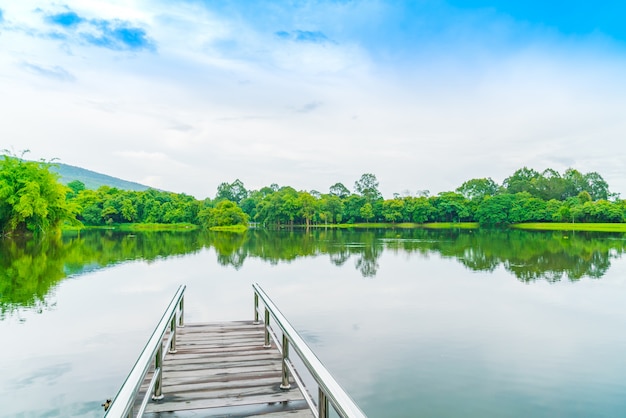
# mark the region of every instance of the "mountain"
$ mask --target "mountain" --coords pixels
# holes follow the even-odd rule
[[[53,163],[50,168],[50,171],[58,173],[60,177],[59,180],[62,184],[67,184],[75,180],[78,180],[85,184],[85,188],[95,190],[104,185],[124,190],[143,191],[149,189],[150,187],[137,183],[124,180],[85,169],[60,163]]]

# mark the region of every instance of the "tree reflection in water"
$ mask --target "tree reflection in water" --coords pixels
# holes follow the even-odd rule
[[[332,264],[341,267],[353,258],[355,267],[366,279],[375,277],[380,266],[378,261],[384,251],[402,252],[407,254],[434,255],[457,260],[470,270],[490,272],[501,266],[523,282],[542,280],[553,282],[566,278],[574,282],[584,277],[601,278],[611,266],[611,259],[621,257],[624,251],[626,242],[624,234],[571,232],[534,232],[515,230],[431,230],[427,229],[391,230],[314,229],[307,231],[301,229],[272,231],[258,229],[241,234],[220,232],[149,232],[135,233],[117,232],[113,230],[66,233],[61,236],[49,236],[39,240],[0,239],[0,312],[1,318],[21,307],[39,310],[48,308],[47,296],[61,280],[69,276],[82,274],[129,260],[152,260],[198,252],[204,248],[214,249],[219,265],[241,268],[248,258],[260,259],[273,264],[289,262],[305,257],[328,256]]]

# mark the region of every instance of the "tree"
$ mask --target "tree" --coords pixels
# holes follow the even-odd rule
[[[67,186],[70,190],[67,195],[68,198],[73,198],[77,196],[80,192],[86,189],[85,184],[79,180],[75,180],[68,183]]]
[[[216,201],[223,200],[229,200],[238,204],[244,199],[248,197],[248,192],[245,188],[242,182],[238,178],[232,183],[228,183],[224,182],[219,185],[217,190]]]
[[[405,204],[404,200],[399,198],[394,198],[396,199],[386,200],[383,202],[382,213],[385,219],[390,222],[394,223],[403,220],[405,211]]]
[[[58,229],[64,220],[75,222],[76,206],[65,199],[70,189],[58,182],[58,175],[53,173],[49,169],[51,164],[43,161],[38,162],[26,161],[22,159],[24,152],[19,158],[6,153],[0,162],[0,232],[5,233],[20,233],[29,232],[39,234]]]
[[[350,191],[341,183],[335,183],[334,185],[330,186],[329,193],[330,195],[338,197],[341,199],[345,199],[346,198],[350,195]]]
[[[344,222],[353,223],[360,219],[361,215],[360,211],[363,206],[366,202],[364,198],[360,196],[356,195],[351,195],[343,201],[343,209],[344,207],[342,218]]]
[[[314,216],[318,208],[318,202],[310,193],[306,192],[300,192],[297,197],[299,209],[299,213],[305,220],[306,226],[309,227],[312,219]]]
[[[513,207],[515,198],[514,195],[508,194],[501,194],[492,197],[488,197],[483,200],[479,206],[476,213],[476,219],[481,225],[490,226],[495,226],[506,225],[510,223],[509,217],[509,213]]]
[[[566,180],[555,170],[548,168],[542,172],[541,176],[537,178],[535,183],[537,195],[535,196],[547,201],[554,199],[560,200],[565,197],[566,187]]]
[[[370,203],[383,197],[382,196],[378,189],[379,184],[377,180],[375,174],[367,173],[363,174],[359,180],[355,182],[355,189],[356,193],[364,197]]]
[[[369,220],[373,218],[374,214],[372,205],[368,202],[363,205],[360,210],[360,216],[364,219],[369,223]]]
[[[593,200],[607,200],[611,194],[609,190],[608,183],[603,179],[601,175],[595,172],[591,172],[584,175],[584,179],[586,183],[586,187],[585,190],[589,192]]]
[[[498,192],[499,186],[490,178],[482,178],[478,179],[473,179],[465,182],[455,190],[461,194],[468,199],[481,201],[484,197],[489,196],[493,196]]]
[[[217,204],[215,208],[206,208],[201,210],[198,215],[201,222],[207,229],[216,226],[248,225],[248,217],[235,203],[228,200],[222,200]]]
[[[536,196],[537,192],[536,187],[536,183],[540,175],[536,170],[525,167],[518,170],[511,176],[504,180],[503,184],[508,193],[514,194],[520,192],[528,192],[532,195]]]
[[[453,192],[441,192],[433,199],[433,203],[437,211],[439,220],[447,222],[460,222],[466,220],[471,216],[470,212],[468,209],[468,201],[460,194]]]
[[[410,217],[410,220],[417,223],[425,223],[433,220],[436,215],[437,211],[432,205],[429,199],[423,195],[419,197],[413,198],[411,197],[405,198],[407,201],[406,206],[406,210]]]
[[[577,196],[581,192],[585,190],[587,185],[583,175],[577,170],[570,168],[568,168],[565,172],[563,177],[565,181],[565,199]]]
[[[341,216],[343,209],[343,204],[341,200],[338,196],[332,195],[327,195],[322,198],[320,202],[322,211],[327,214],[326,221],[330,220],[330,224],[331,223],[341,222]]]

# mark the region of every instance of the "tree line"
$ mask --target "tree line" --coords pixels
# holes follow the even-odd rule
[[[226,200],[237,204],[250,219],[263,225],[297,225],[382,222],[391,223],[472,222],[487,226],[502,226],[516,223],[533,222],[624,222],[626,212],[626,202],[610,192],[607,182],[596,172],[584,174],[574,169],[568,169],[562,175],[554,170],[548,169],[541,172],[524,167],[505,179],[501,185],[489,178],[470,179],[454,190],[431,196],[428,191],[421,191],[413,195],[395,195],[390,199],[383,199],[375,174],[365,173],[355,183],[352,193],[342,182],[332,185],[327,193],[312,191],[297,191],[291,186],[280,187],[274,184],[259,190],[247,191],[241,181],[220,184],[214,202]]]
[[[608,184],[597,172],[585,173],[570,168],[562,174],[550,168],[541,172],[525,167],[516,171],[499,185],[490,178],[469,179],[456,189],[431,196],[427,190],[412,195],[395,195],[385,200],[379,190],[379,182],[374,174],[365,173],[355,182],[352,192],[342,183],[334,183],[325,194],[315,191],[298,191],[292,187],[273,184],[257,190],[247,190],[240,180],[220,183],[215,198],[199,200],[189,195],[156,190],[130,191],[104,186],[94,190],[86,189],[82,182],[74,181],[65,186],[58,182],[58,177],[49,170],[51,163],[26,161],[13,155],[4,155],[0,163],[0,229],[3,233],[38,232],[56,229],[64,222],[98,225],[129,223],[188,223],[207,227],[256,223],[263,226],[323,225],[383,222],[390,223],[473,222],[486,226],[499,226],[527,222],[624,222],[626,215],[626,202],[610,192]]]

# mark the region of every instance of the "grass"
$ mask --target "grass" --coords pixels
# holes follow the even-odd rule
[[[153,231],[191,231],[199,228],[198,226],[190,223],[177,223],[171,224],[149,223],[125,223],[121,224],[114,224],[102,226],[63,226],[63,231],[72,231],[84,229],[99,229],[114,230],[128,232]]]
[[[217,226],[209,228],[211,231],[230,232],[242,233],[246,231],[248,229],[247,226],[241,225],[232,225],[228,226]]]
[[[464,229],[474,229],[479,227],[478,223],[468,222],[453,223],[449,222],[450,223],[427,223],[423,224],[415,223],[365,223],[343,224],[322,224],[312,225],[312,227],[321,228],[329,228],[348,229],[352,228],[359,229],[376,228],[393,229],[397,228],[402,229],[417,229],[421,228],[434,229],[453,229],[457,228]]]
[[[606,232],[626,232],[626,223],[523,223],[511,225],[511,228],[527,230],[545,230],[568,231],[583,231]]]

